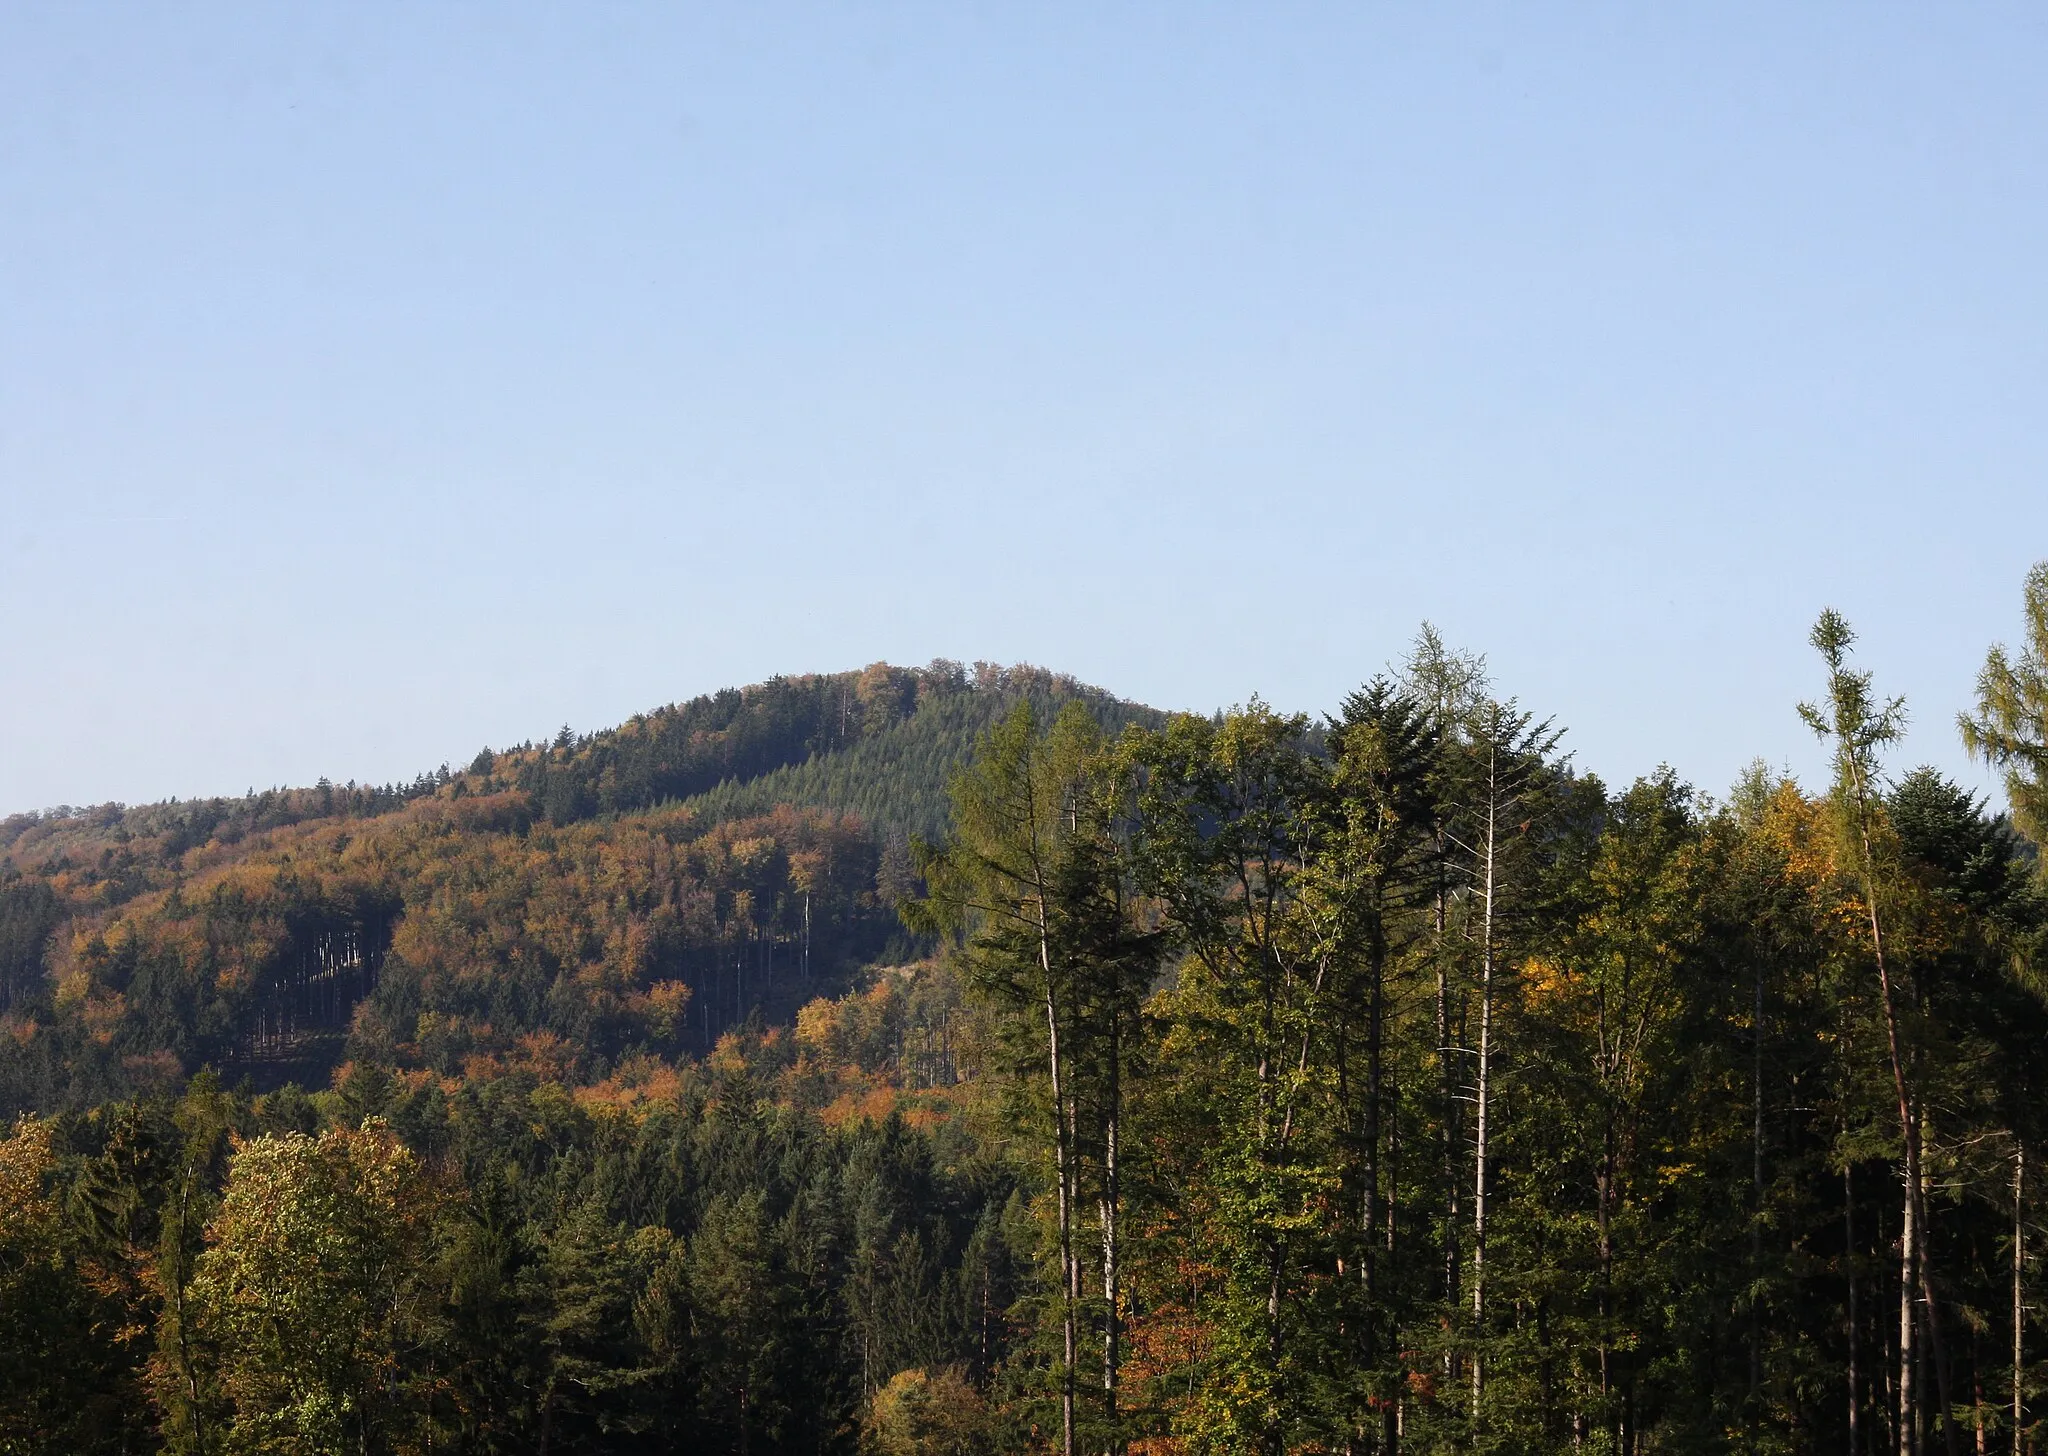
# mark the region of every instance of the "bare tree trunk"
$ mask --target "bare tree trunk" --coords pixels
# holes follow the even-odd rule
[[[1950,1456],[1954,1456],[1955,1444],[1946,1363],[1942,1349],[1932,1276],[1920,1245],[1924,1222],[1921,1131],[1909,1093],[1877,900],[1875,862],[1870,836],[1867,786],[1851,762],[1850,780],[1856,797],[1863,863],[1865,900],[1880,988],[1904,1154],[1903,1201],[1905,1219],[1901,1243],[1902,1277],[1900,1367],[1900,1456],[1915,1456],[1918,1431],[1918,1395],[1912,1376],[1917,1366],[1911,1304],[1916,1290],[1925,1303],[1930,1355],[1935,1368],[1944,1436]]]
[[[1974,1439],[1977,1456],[1986,1456],[1988,1434],[1986,1430],[1979,1342],[1973,1330],[1971,1342],[1971,1354]]]
[[[2013,1182],[2013,1221],[2011,1297],[2012,1345],[2011,1412],[2013,1456],[2022,1456],[2024,1416],[2023,1386],[2024,1352],[2024,1311],[2022,1291],[2024,1264],[2024,1227],[2022,1218],[2024,1177],[2024,1143],[2016,1145]]]
[[[1749,1398],[1748,1422],[1751,1449],[1755,1449],[1761,1417],[1762,1350],[1760,1285],[1762,1274],[1762,1235],[1764,1215],[1764,1151],[1763,1038],[1764,979],[1762,956],[1755,960],[1752,994],[1752,1208],[1750,1251],[1751,1273],[1750,1303]]]
[[[1847,1274],[1847,1314],[1848,1456],[1862,1456],[1862,1443],[1860,1439],[1860,1388],[1858,1356],[1860,1337],[1854,1220],[1853,1168],[1844,1163],[1844,1194],[1845,1266]]]
[[[1482,1358],[1477,1344],[1483,1337],[1485,1310],[1485,1251],[1489,1146],[1491,1025],[1493,1006],[1495,880],[1498,795],[1498,746],[1489,742],[1487,817],[1484,846],[1484,875],[1475,1138],[1472,1313],[1474,1342],[1471,1373],[1471,1415],[1478,1418],[1483,1388]]]
[[[1076,1456],[1076,1387],[1078,1352],[1079,1261],[1074,1242],[1075,1203],[1077,1198],[1076,1129],[1063,1053],[1056,980],[1051,953],[1050,903],[1052,878],[1041,856],[1037,790],[1027,779],[1025,798],[1030,864],[1030,891],[1034,905],[1047,1031],[1047,1052],[1054,1127],[1054,1150],[1057,1191],[1057,1225],[1061,1272],[1063,1355],[1061,1370],[1062,1456]]]
[[[1599,1269],[1598,1311],[1601,1322],[1597,1348],[1598,1369],[1604,1418],[1608,1425],[1610,1442],[1619,1449],[1619,1413],[1610,1407],[1612,1383],[1610,1333],[1613,1318],[1612,1295],[1612,1270],[1611,1195],[1614,1184],[1616,1157],[1613,1099],[1603,1091],[1604,1110],[1602,1163],[1596,1190],[1597,1250]],[[1603,1082],[1606,1074],[1604,1050],[1602,1056]]]
[[[1916,1377],[1916,1332],[1913,1306],[1916,1290],[1916,1201],[1909,1181],[1902,1203],[1902,1228],[1900,1244],[1900,1294],[1898,1348],[1898,1380],[1899,1400],[1898,1445],[1899,1456],[1917,1456],[1919,1430]]]
[[[1916,1141],[1914,1164],[1917,1172],[1912,1185],[1916,1210],[1916,1248],[1919,1291],[1925,1328],[1927,1351],[1926,1363],[1931,1363],[1934,1370],[1938,1414],[1941,1421],[1944,1448],[1948,1456],[1957,1456],[1958,1449],[1949,1363],[1945,1351],[1929,1251],[1928,1209],[1924,1164],[1919,1154],[1924,1135]],[[1916,1135],[1923,1132],[1916,1121]]]
[[[1043,932],[1043,908],[1041,904],[1041,962],[1046,981],[1045,1003],[1048,1031],[1048,1051],[1055,1132],[1055,1167],[1058,1190],[1058,1225],[1063,1303],[1063,1362],[1061,1376],[1062,1420],[1062,1456],[1075,1456],[1075,1378],[1078,1353],[1077,1344],[1078,1267],[1073,1242],[1073,1179],[1072,1154],[1056,999],[1051,973],[1048,938]]]
[[[1385,956],[1377,941],[1371,957],[1368,1014],[1367,1112],[1365,1133],[1366,1161],[1361,1229],[1362,1239],[1360,1264],[1365,1298],[1369,1358],[1380,1358],[1378,1295],[1380,1254],[1377,1237],[1381,1218],[1379,1192],[1382,1170],[1382,1098],[1384,1094],[1384,1007]],[[1386,1402],[1382,1412],[1382,1451],[1392,1453],[1397,1445],[1393,1402]],[[1391,1257],[1392,1208],[1390,1199],[1386,1209],[1387,1251]]]
[[[1120,1347],[1119,1274],[1119,1229],[1118,1216],[1120,1193],[1118,1161],[1121,1119],[1120,1042],[1117,1022],[1119,1001],[1113,998],[1108,1038],[1107,1103],[1104,1132],[1103,1194],[1100,1204],[1102,1240],[1101,1282],[1104,1305],[1102,1378],[1109,1435],[1108,1450],[1115,1456],[1121,1456],[1125,1446],[1118,1420]]]
[[[1396,1269],[1398,1203],[1397,1196],[1400,1166],[1400,1124],[1397,1116],[1388,1128],[1386,1160],[1387,1174],[1384,1226],[1384,1251],[1388,1268]],[[1405,1398],[1403,1372],[1406,1363],[1395,1349],[1395,1395],[1383,1409],[1383,1456],[1398,1456],[1404,1432]],[[1398,1105],[1399,1091],[1398,1083],[1393,1083],[1388,1090],[1389,1100]]]
[[[1458,1246],[1459,1180],[1457,1169],[1458,1118],[1452,1055],[1449,986],[1446,959],[1449,889],[1443,867],[1446,835],[1440,825],[1437,837],[1438,866],[1434,910],[1435,986],[1435,1036],[1438,1071],[1438,1095],[1441,1112],[1439,1180],[1443,1198],[1441,1250],[1442,1256],[1442,1301],[1447,1325],[1457,1302],[1461,1258]],[[1444,1380],[1450,1379],[1452,1358],[1448,1340],[1442,1358]]]
[[[1052,962],[1049,912],[1050,878],[1037,855],[1038,827],[1035,806],[1031,811],[1032,874],[1047,1031],[1047,1048],[1054,1128],[1054,1146],[1062,1294],[1063,1358],[1061,1373],[1062,1428],[1061,1456],[1076,1456],[1076,1377],[1078,1350],[1079,1267],[1073,1232],[1076,1183],[1074,1132],[1064,1067],[1055,978]]]

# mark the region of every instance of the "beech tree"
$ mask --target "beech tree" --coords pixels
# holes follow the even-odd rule
[[[318,1135],[265,1135],[241,1144],[233,1155],[222,1200],[192,1280],[190,1298],[197,1335],[214,1354],[230,1449],[391,1450],[413,1432],[423,1417],[415,1355],[429,1319],[426,1252],[437,1198],[418,1160],[386,1125],[371,1121],[358,1130],[335,1128]]]

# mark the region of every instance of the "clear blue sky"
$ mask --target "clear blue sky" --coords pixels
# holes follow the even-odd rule
[[[1715,791],[1758,754],[1805,771],[1817,761],[1792,705],[1816,686],[1805,630],[1824,603],[1850,615],[1884,687],[1909,695],[1917,725],[1902,757],[1962,767],[1950,724],[1989,642],[2016,633],[2021,575],[2048,545],[2048,11],[2039,6],[969,5],[44,5],[0,8],[0,810],[345,778],[380,780],[770,673],[949,657],[1039,661],[1163,707],[1326,706],[1402,649],[1422,618],[1491,660],[1499,686],[1567,723],[1582,765],[1621,780],[1665,761]]]

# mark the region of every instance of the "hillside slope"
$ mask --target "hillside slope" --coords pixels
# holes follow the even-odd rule
[[[1069,699],[1084,700],[1106,732],[1115,733],[1131,722],[1158,724],[1166,715],[1035,669],[994,669],[983,667],[972,690],[909,690],[893,700],[903,706],[871,715],[867,732],[834,749],[782,765],[751,778],[730,778],[685,802],[708,820],[753,816],[787,805],[846,813],[894,840],[915,833],[934,840],[945,832],[949,813],[948,787],[954,774],[967,763],[977,738],[1020,699],[1030,702],[1042,721],[1049,721]]]
[[[264,1084],[319,1080],[348,1055],[453,1075],[482,1060],[580,1079],[601,1077],[632,1056],[706,1051],[727,1028],[754,1017],[785,1022],[805,998],[845,988],[862,964],[911,954],[891,907],[909,883],[903,837],[943,829],[946,782],[987,726],[1021,700],[1047,715],[1078,698],[1109,728],[1161,716],[1044,670],[947,664],[775,679],[642,714],[615,729],[492,753],[400,786],[319,785],[224,799],[21,815],[0,822],[0,1113],[78,1105],[174,1083],[204,1063]]]

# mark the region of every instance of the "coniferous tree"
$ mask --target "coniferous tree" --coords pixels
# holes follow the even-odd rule
[[[1870,673],[1850,670],[1846,661],[1855,636],[1846,621],[1830,608],[1819,617],[1810,639],[1828,667],[1828,695],[1824,705],[1801,704],[1800,715],[1833,748],[1835,807],[1857,879],[1877,981],[1900,1136],[1902,1195],[1896,1432],[1901,1456],[1919,1452],[1923,1423],[1921,1337],[1925,1333],[1938,1388],[1944,1438],[1952,1448],[1955,1441],[1933,1281],[1926,1250],[1927,1212],[1922,1163],[1925,1109],[1916,1100],[1900,1030],[1900,1005],[1885,939],[1881,858],[1888,834],[1878,780],[1878,751],[1898,740],[1904,728],[1904,702],[1897,698],[1880,701],[1872,696]]]
[[[1129,932],[1127,907],[1105,818],[1118,796],[1098,782],[1106,766],[1099,731],[1084,711],[1070,707],[1042,734],[1029,704],[1021,704],[989,733],[974,763],[954,783],[956,834],[943,847],[916,846],[920,872],[930,887],[928,898],[908,909],[913,921],[932,930],[965,934],[972,983],[1005,1013],[1018,1069],[1043,1068],[1043,1093],[1029,1093],[1051,1152],[1061,1340],[1057,1364],[1062,1452],[1074,1456],[1081,1431],[1078,1393],[1083,1286],[1078,1227],[1084,1190],[1084,1130],[1089,1138],[1100,1196],[1104,1411],[1109,1445],[1120,1443],[1114,1421],[1118,1368],[1119,1145],[1123,1066],[1132,1052],[1128,1032],[1146,978],[1131,969],[1143,942]]]
[[[2048,844],[2048,562],[2039,562],[2028,572],[2024,592],[2024,645],[2015,658],[2001,645],[1990,649],[1977,681],[1977,713],[1959,715],[1958,723],[1966,749],[2002,771],[2014,821],[2038,845]],[[2048,875],[2048,860],[2036,858],[2037,869]]]

